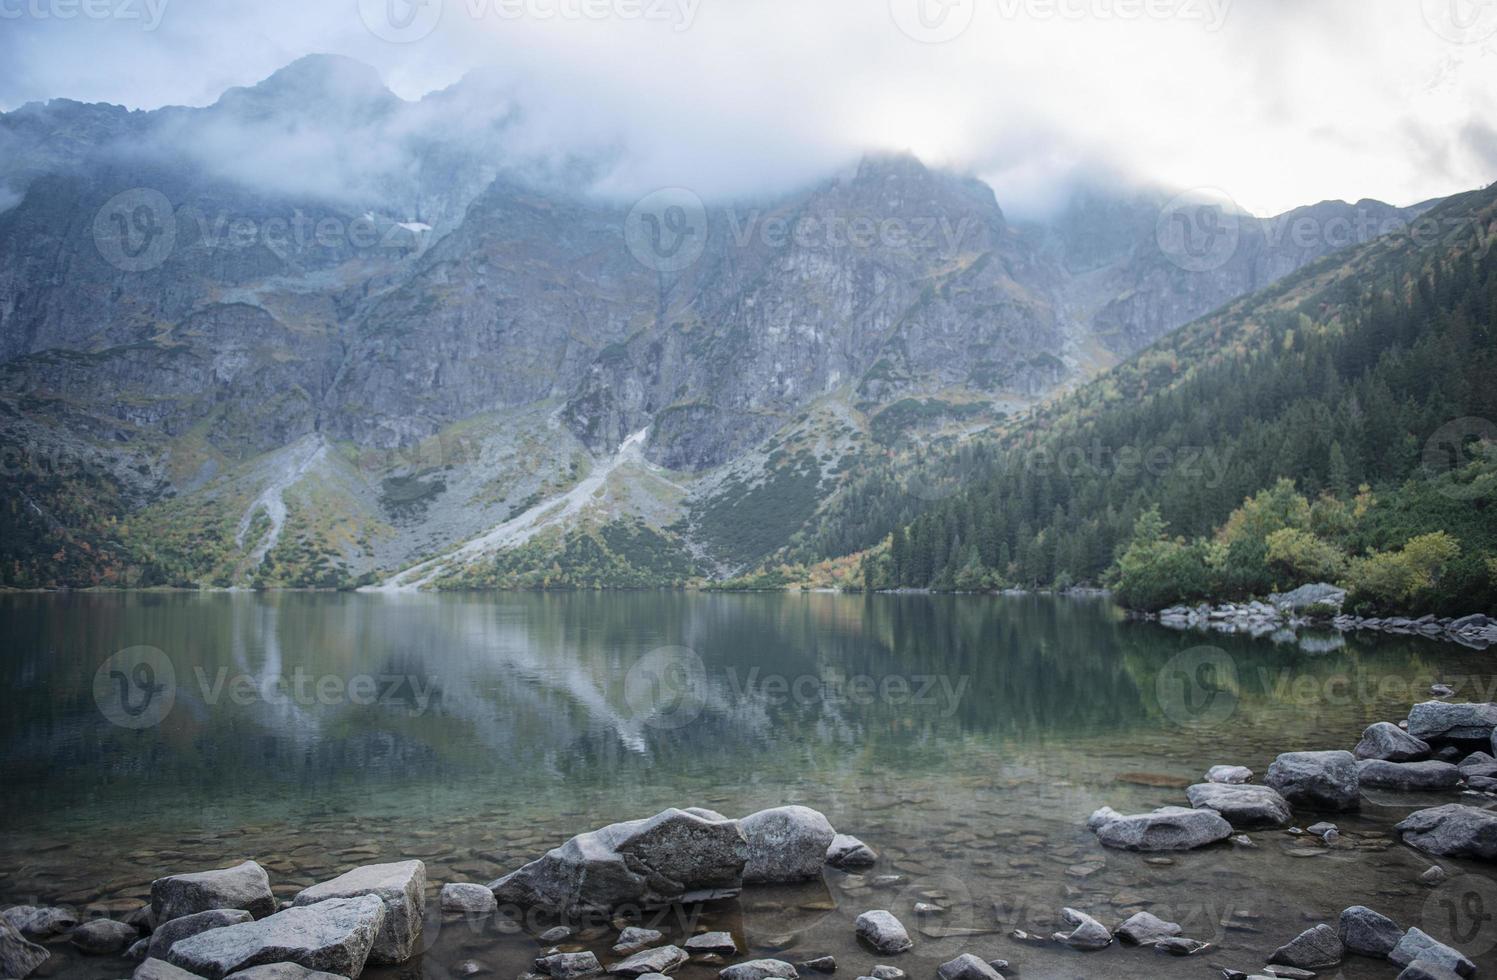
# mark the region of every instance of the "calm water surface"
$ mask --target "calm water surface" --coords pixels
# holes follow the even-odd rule
[[[1485,701],[1494,681],[1491,655],[1431,641],[1375,636],[1261,639],[1210,637],[1126,622],[1107,602],[1038,598],[632,593],[480,595],[15,595],[0,597],[0,673],[9,702],[0,718],[0,901],[64,903],[116,915],[140,905],[154,876],[259,859],[281,897],[356,865],[420,856],[432,882],[493,879],[580,831],[676,805],[706,805],[734,816],[791,801],[816,807],[882,854],[875,871],[791,889],[748,889],[739,900],[658,921],[676,939],[707,926],[731,929],[752,953],[798,960],[830,952],[850,978],[882,961],[853,942],[851,920],[867,908],[890,908],[916,931],[916,950],[897,959],[916,978],[962,951],[1012,960],[1022,977],[1201,977],[1212,963],[1253,972],[1282,941],[1356,903],[1457,941],[1486,969],[1497,967],[1497,888],[1481,865],[1442,860],[1454,881],[1433,891],[1416,880],[1432,861],[1391,841],[1390,826],[1414,807],[1470,797],[1369,796],[1360,814],[1332,816],[1346,834],[1333,848],[1278,832],[1252,832],[1253,848],[1226,845],[1155,860],[1099,848],[1083,823],[1103,803],[1128,812],[1185,801],[1182,787],[1215,763],[1243,763],[1262,773],[1278,751],[1351,747],[1368,722],[1399,719],[1436,679]],[[440,916],[431,902],[426,953],[401,969],[368,969],[366,977],[447,976],[471,958],[497,979],[528,970],[542,923]],[[1144,907],[1217,947],[1188,961],[1117,947],[1093,955],[1021,945],[1007,935],[1015,927],[1048,935],[1063,904],[1085,909],[1111,926]],[[94,978],[126,976],[125,960],[80,958],[60,943],[46,974]],[[1342,977],[1392,977],[1388,964],[1349,960]],[[612,936],[601,930],[584,940],[607,963]],[[914,901],[946,905],[945,915],[917,918]],[[715,969],[692,963],[678,977],[707,980]]]

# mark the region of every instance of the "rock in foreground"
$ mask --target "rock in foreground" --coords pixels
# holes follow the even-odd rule
[[[1349,751],[1327,751],[1296,752],[1280,754],[1271,765],[1265,778],[1265,784],[1275,789],[1293,806],[1309,809],[1340,811],[1355,809],[1360,805],[1360,789],[1356,759]]]
[[[147,958],[166,959],[171,948],[178,941],[209,930],[252,921],[250,914],[243,910],[214,909],[178,918],[162,924],[150,936],[146,954]]]
[[[782,978],[782,980],[798,980],[799,974],[796,968],[786,961],[770,958],[747,961],[726,967],[718,972],[719,980],[767,980],[767,978]]]
[[[1281,794],[1269,787],[1256,785],[1231,785],[1207,782],[1187,788],[1187,796],[1193,808],[1212,810],[1219,813],[1235,827],[1243,829],[1261,829],[1287,826],[1293,817],[1290,806]]]
[[[793,805],[762,810],[741,819],[738,824],[747,844],[747,858],[743,872],[743,882],[756,884],[795,882],[819,877],[836,834],[824,814],[811,808]]]
[[[15,980],[23,980],[49,959],[50,954],[47,949],[26,939],[9,921],[0,920],[0,974]]]
[[[1004,980],[1003,976],[988,963],[971,953],[965,953],[940,965],[937,971],[938,980]]]
[[[1410,928],[1387,957],[1394,963],[1405,968],[1415,963],[1422,964],[1430,975],[1438,976],[1440,971],[1457,974],[1462,977],[1470,977],[1476,973],[1475,964],[1460,952],[1440,942],[1417,928]]]
[[[882,954],[894,954],[909,950],[913,945],[905,928],[893,914],[885,910],[870,910],[859,915],[855,922],[857,936]]]
[[[1404,932],[1392,919],[1363,906],[1352,906],[1343,911],[1339,921],[1338,935],[1347,951],[1355,954],[1372,957],[1387,957],[1402,939]]]
[[[1470,806],[1454,803],[1417,811],[1393,827],[1404,842],[1426,852],[1439,855],[1497,860],[1497,814]]]
[[[846,834],[836,834],[828,848],[825,862],[840,869],[859,869],[873,866],[877,860],[877,854],[863,842],[857,838]]]
[[[332,899],[283,911],[256,921],[212,930],[175,942],[167,958],[170,963],[211,980],[221,980],[234,972],[267,963],[294,962],[310,969],[356,978],[362,970],[385,918],[385,904],[372,894],[354,898]]]
[[[624,904],[652,907],[710,897],[731,897],[740,891],[749,847],[736,821],[671,808],[651,818],[618,823],[580,835],[490,885],[498,900],[568,914],[611,911]]]
[[[1301,934],[1274,952],[1269,959],[1270,964],[1280,964],[1306,970],[1316,970],[1328,968],[1339,964],[1344,955],[1344,948],[1336,930],[1325,924],[1319,924]]]
[[[151,888],[151,908],[157,923],[212,909],[241,909],[258,919],[276,912],[277,903],[272,893],[266,871],[254,861],[246,861],[230,868],[168,876],[154,881]]]
[[[1431,760],[1415,762],[1393,762],[1381,760],[1365,760],[1358,763],[1360,786],[1406,792],[1447,790],[1457,787],[1461,780],[1460,770],[1453,764]]]
[[[425,909],[426,871],[422,860],[400,862],[363,866],[303,890],[293,899],[294,906],[308,906],[327,900],[373,895],[384,903],[386,912],[379,934],[370,953],[370,963],[391,965],[404,962],[416,953],[421,941]]]
[[[1123,815],[1105,806],[1093,814],[1087,823],[1103,845],[1119,849],[1149,852],[1187,850],[1204,846],[1226,839],[1232,832],[1232,825],[1214,810],[1177,807],[1164,807],[1147,814]]]

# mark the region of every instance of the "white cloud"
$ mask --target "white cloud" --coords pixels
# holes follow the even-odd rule
[[[441,20],[426,38],[394,44],[367,30],[356,0],[314,4],[303,0],[170,0],[155,31],[121,20],[22,16],[0,24],[0,106],[59,95],[148,107],[174,103],[207,104],[226,86],[252,84],[301,54],[343,53],[375,65],[395,92],[412,100],[482,66],[525,108],[524,125],[508,134],[529,155],[614,148],[617,164],[598,189],[624,198],[659,186],[686,185],[709,197],[779,190],[814,178],[872,148],[913,150],[927,160],[970,170],[989,180],[1010,212],[1039,209],[1077,173],[1102,172],[1177,187],[1216,185],[1253,212],[1268,213],[1330,197],[1378,197],[1401,205],[1497,179],[1497,95],[1490,84],[1497,71],[1497,4],[1473,5],[1470,25],[1443,21],[1452,0],[1251,0],[573,0],[441,0]],[[941,10],[971,23],[945,43],[922,44],[900,31],[922,3],[930,26]],[[0,0],[0,11],[46,9],[46,0]],[[363,0],[364,11],[400,10],[407,0]]]

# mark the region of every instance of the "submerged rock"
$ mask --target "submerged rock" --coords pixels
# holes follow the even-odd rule
[[[1418,761],[1429,757],[1431,747],[1425,742],[1408,734],[1397,726],[1388,722],[1378,722],[1366,728],[1353,753],[1359,759],[1378,759],[1395,762]]]
[[[253,861],[246,861],[234,867],[168,876],[155,880],[151,887],[151,908],[156,922],[163,922],[210,909],[238,909],[247,911],[257,919],[271,915],[278,908],[265,869]]]
[[[568,914],[611,911],[625,904],[652,907],[710,897],[730,897],[740,892],[749,845],[735,820],[719,820],[671,808],[651,818],[618,823],[577,836],[542,857],[490,884],[498,900]]]
[[[836,834],[826,852],[826,863],[841,869],[860,869],[873,866],[877,860],[877,854],[858,838],[844,834]]]
[[[170,949],[178,941],[211,929],[252,921],[252,916],[245,910],[212,909],[164,922],[150,937],[146,953],[147,958],[166,959]]]
[[[1411,927],[1388,955],[1389,960],[1400,966],[1407,967],[1417,962],[1429,967],[1434,967],[1466,977],[1472,976],[1477,971],[1474,962],[1458,951],[1442,943],[1415,927]]]
[[[1102,924],[1092,917],[1070,907],[1061,909],[1061,915],[1065,922],[1073,927],[1071,933],[1055,932],[1051,937],[1056,941],[1080,950],[1098,950],[1110,945],[1113,939],[1112,935]]]
[[[1338,935],[1346,950],[1355,954],[1373,957],[1387,957],[1403,937],[1404,932],[1392,919],[1363,906],[1352,906],[1343,911],[1339,920]]]
[[[1281,794],[1268,786],[1203,783],[1187,788],[1187,796],[1193,808],[1217,811],[1236,828],[1257,829],[1287,826],[1293,817],[1290,806]]]
[[[1417,762],[1393,762],[1381,760],[1365,760],[1358,763],[1359,784],[1367,787],[1403,791],[1435,791],[1455,788],[1461,782],[1461,773],[1457,767],[1449,763],[1430,760]]]
[[[886,910],[870,910],[859,915],[855,922],[856,935],[869,944],[878,952],[885,955],[899,953],[909,950],[913,944],[905,928],[894,915]]]
[[[1344,955],[1345,950],[1336,930],[1325,924],[1319,924],[1307,930],[1274,952],[1268,962],[1309,970],[1325,969],[1339,964]]]
[[[1186,850],[1200,847],[1226,839],[1232,832],[1231,824],[1214,810],[1164,807],[1147,814],[1122,815],[1108,807],[1102,807],[1089,818],[1088,824],[1103,845],[1119,849],[1147,852]]]
[[[1446,856],[1470,857],[1497,861],[1497,814],[1470,806],[1452,803],[1415,812],[1396,825],[1394,830],[1404,842],[1425,852]]]
[[[8,921],[0,920],[0,974],[13,980],[23,980],[50,958],[50,953],[46,948],[25,938],[19,930]]]
[[[354,978],[362,971],[385,917],[385,904],[372,894],[354,898],[332,899],[306,906],[294,907],[251,922],[211,930],[175,942],[168,956],[168,962],[211,980],[221,980],[230,974],[266,963],[294,962],[308,968]]]
[[[743,882],[748,883],[777,883],[801,881],[818,877],[836,835],[829,821],[819,811],[803,806],[793,805],[762,810],[741,819],[738,824],[747,845],[747,858],[743,871]]]
[[[1180,936],[1183,928],[1178,924],[1166,921],[1146,911],[1141,911],[1133,915],[1120,926],[1116,934],[1119,939],[1128,944],[1140,946],[1152,945],[1163,939]]]
[[[68,931],[78,925],[79,919],[75,914],[65,908],[25,905],[19,905],[0,911],[0,919],[9,923],[27,939],[36,940],[45,940]]]
[[[139,932],[135,928],[124,923],[108,919],[93,919],[75,928],[70,935],[70,942],[83,953],[90,955],[120,955],[139,938]]]
[[[477,883],[447,883],[442,886],[439,897],[440,910],[444,912],[475,913],[481,914],[493,911],[497,908],[497,902],[492,891],[487,886]]]
[[[595,954],[589,951],[582,952],[558,953],[536,959],[534,964],[538,970],[556,980],[574,980],[602,973],[602,967]]]
[[[1265,784],[1277,790],[1292,806],[1340,811],[1354,809],[1360,805],[1360,789],[1356,758],[1349,752],[1340,750],[1283,753],[1271,765],[1265,778]]]

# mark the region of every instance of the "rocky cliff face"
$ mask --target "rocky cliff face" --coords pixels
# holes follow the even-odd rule
[[[479,79],[412,104],[397,99],[364,67],[338,59],[306,59],[209,107],[143,113],[57,101],[0,117],[0,399],[7,452],[29,461],[43,443],[124,485],[101,509],[145,506],[148,517],[177,520],[188,506],[212,526],[238,529],[211,564],[214,579],[252,581],[280,543],[250,540],[255,507],[291,513],[273,528],[352,573],[389,573],[545,508],[596,470],[609,475],[575,514],[639,521],[672,537],[711,570],[737,567],[795,531],[852,456],[882,453],[891,426],[981,425],[1094,372],[1181,324],[1409,214],[1376,202],[1329,202],[1270,220],[1168,203],[1161,194],[1089,192],[1048,223],[1012,224],[985,184],[901,157],[872,157],[805,190],[769,201],[705,205],[688,194],[623,206],[587,192],[597,160],[557,161],[512,153],[503,140],[517,107],[489,111],[462,141],[448,127],[474,104],[495,104]],[[57,537],[88,543],[86,530],[45,511],[63,486],[28,463],[6,474],[25,486],[29,507],[11,511],[30,559]],[[768,535],[700,534],[704,514],[729,512],[745,500],[770,515]],[[274,476],[282,457],[303,460],[289,483]],[[313,437],[333,452],[288,451]],[[643,433],[627,460],[614,459],[631,434]]]

